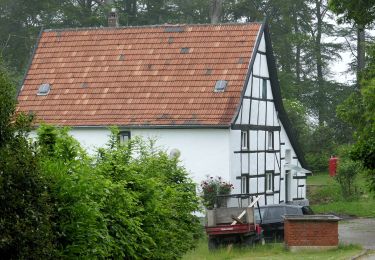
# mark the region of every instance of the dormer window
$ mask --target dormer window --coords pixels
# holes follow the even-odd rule
[[[51,85],[47,83],[44,83],[40,85],[38,89],[37,93],[38,97],[40,95],[48,95],[49,92],[51,88]]]

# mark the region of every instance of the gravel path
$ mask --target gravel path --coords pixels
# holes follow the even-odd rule
[[[363,246],[364,250],[370,250],[369,252],[364,251],[364,255],[353,259],[360,260],[375,260],[375,254],[373,250],[375,250],[375,219],[363,218],[358,218],[356,219],[344,220],[339,223],[339,239],[340,243],[349,244],[359,244]]]
[[[358,244],[362,245],[364,249],[368,249],[375,250],[375,219],[361,218],[356,219],[344,220],[339,224],[339,242],[346,244]]]

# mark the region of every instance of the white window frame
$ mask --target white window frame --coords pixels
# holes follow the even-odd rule
[[[266,192],[273,192],[274,186],[274,173],[272,172],[266,172],[265,177],[265,186]]]
[[[243,131],[245,130],[241,131],[241,148],[247,150],[249,149],[249,141],[248,137],[249,135],[248,131]]]

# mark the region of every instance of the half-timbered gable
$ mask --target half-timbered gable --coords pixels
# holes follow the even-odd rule
[[[283,108],[274,60],[267,26],[265,23],[259,32],[250,63],[248,73],[242,95],[238,112],[235,117],[231,128],[233,133],[232,142],[234,142],[232,160],[232,172],[238,173],[232,176],[231,181],[236,184],[236,193],[256,195],[262,195],[262,204],[276,204],[288,201],[304,200],[305,196],[305,185],[306,171],[301,167],[301,162],[294,149],[292,142],[296,144],[295,140],[290,140],[288,134],[292,135],[289,122]],[[287,130],[283,124],[287,125]],[[294,168],[290,168],[291,164]]]

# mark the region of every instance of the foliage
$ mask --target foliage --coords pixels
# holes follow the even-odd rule
[[[0,157],[0,254],[3,259],[51,259],[55,257],[54,235],[52,231],[52,225],[50,220],[52,216],[52,208],[49,195],[46,189],[48,182],[41,174],[39,162],[40,158],[37,153],[35,147],[28,142],[26,134],[30,126],[30,117],[25,115],[13,116],[15,103],[13,87],[3,70],[0,73],[0,126],[1,132]]]
[[[342,146],[339,150],[339,159],[337,169],[337,174],[335,177],[336,181],[340,184],[342,194],[345,200],[350,200],[355,199],[358,195],[358,188],[355,182],[358,175],[362,170],[361,164],[352,160],[349,158],[350,150],[350,146]]]
[[[359,1],[355,0],[329,0],[329,5],[330,9],[334,11],[337,14],[342,16],[340,21],[354,21],[357,25],[365,26],[371,24],[375,19],[375,12],[374,8],[375,2],[374,0]]]
[[[2,65],[0,59],[0,102],[1,106],[0,113],[0,147],[4,146],[7,141],[11,138],[12,134],[12,129],[11,122],[13,114],[15,110],[15,89],[5,69]]]
[[[372,60],[365,74],[361,90],[360,92],[352,94],[344,103],[337,108],[337,115],[350,124],[355,128],[355,133],[354,137],[356,141],[351,150],[351,157],[353,160],[360,161],[367,170],[369,174],[369,181],[373,190],[375,190],[375,178],[372,176],[375,175],[375,82],[374,73],[371,69],[375,63]]]
[[[335,178],[340,185],[343,196],[346,200],[350,200],[354,198],[358,195],[357,186],[356,188],[355,181],[356,177],[361,169],[360,164],[351,160],[346,160],[348,159],[341,158],[339,162],[338,167],[337,174]]]
[[[223,181],[221,177],[215,177],[217,178],[207,176],[206,180],[203,180],[200,185],[202,190],[201,198],[203,199],[203,203],[204,205],[207,209],[211,209],[215,207],[215,205],[218,207],[223,206],[224,201],[219,198],[217,198],[217,195],[228,195],[230,194],[232,189],[234,188],[233,185],[228,182]]]
[[[118,143],[116,134],[118,130],[114,129],[107,148],[102,148],[97,158],[92,159],[87,156],[76,140],[68,135],[67,129],[48,126],[42,126],[38,132],[39,151],[48,156],[42,163],[44,173],[50,184],[50,192],[55,205],[54,232],[57,236],[56,242],[58,246],[60,256],[71,258],[101,258],[150,259],[173,259],[178,258],[188,250],[194,247],[196,240],[200,234],[200,228],[198,218],[191,214],[198,209],[198,201],[195,192],[195,186],[187,176],[186,171],[178,165],[176,159],[169,159],[165,152],[158,150],[152,143],[147,143],[139,139],[133,139],[126,144],[122,145]]]

